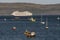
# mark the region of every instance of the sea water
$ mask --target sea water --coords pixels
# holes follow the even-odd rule
[[[46,16],[42,15],[42,17],[40,16],[25,16],[27,17],[22,16],[18,17],[20,16],[14,17],[16,16],[0,16],[0,40],[60,40],[60,19],[57,18],[60,17],[59,15],[47,15],[49,16],[45,15]],[[25,36],[27,35],[24,35],[24,32],[27,30],[31,32],[35,32],[36,34],[37,35],[33,38],[29,38]],[[34,21],[29,20],[30,18],[33,18],[37,21],[32,22]],[[16,30],[11,29],[14,27],[16,27]],[[44,24],[40,23],[42,22],[46,22]],[[46,28],[47,27],[49,28]]]

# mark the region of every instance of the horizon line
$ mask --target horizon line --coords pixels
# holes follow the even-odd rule
[[[60,3],[38,3],[26,2],[0,2],[1,3],[25,3],[36,4],[40,4],[44,5],[49,4],[60,4]]]

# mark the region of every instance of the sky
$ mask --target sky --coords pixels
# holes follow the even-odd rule
[[[60,0],[0,0],[0,3],[30,3],[41,4],[53,4],[60,3]]]

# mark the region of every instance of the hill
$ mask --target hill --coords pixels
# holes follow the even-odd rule
[[[18,10],[19,11],[23,11],[21,12],[25,11],[29,11],[33,13],[33,15],[42,15],[40,14],[45,15],[60,15],[60,4],[53,4],[45,5],[39,4],[27,3],[0,3],[0,15],[9,15],[14,11]]]

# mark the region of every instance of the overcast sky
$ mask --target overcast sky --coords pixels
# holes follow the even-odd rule
[[[9,4],[10,2],[15,3],[17,2],[22,3],[32,3],[43,4],[53,4],[60,3],[60,0],[0,0],[0,4],[2,1],[2,3],[6,2],[4,3],[8,2]]]

